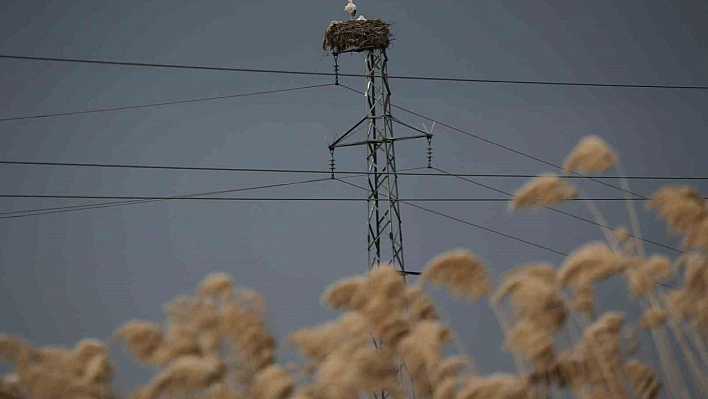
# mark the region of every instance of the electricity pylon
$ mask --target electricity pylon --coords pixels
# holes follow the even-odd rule
[[[366,103],[366,116],[345,133],[334,140],[329,146],[332,157],[335,149],[340,147],[367,146],[368,198],[368,270],[382,263],[389,263],[398,268],[405,275],[406,271],[404,262],[398,182],[394,144],[398,141],[425,138],[428,142],[428,164],[430,168],[430,145],[433,134],[404,123],[391,115],[391,91],[388,78],[388,59],[385,48],[371,48],[355,51],[365,53],[366,85],[365,97]],[[394,138],[393,130],[394,122],[413,130],[418,134]],[[366,140],[354,141],[352,137],[364,123],[366,126]],[[332,171],[334,177],[334,161],[332,161]],[[339,54],[334,54],[336,61]]]

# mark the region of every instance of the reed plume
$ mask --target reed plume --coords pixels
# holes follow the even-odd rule
[[[573,148],[563,164],[565,170],[578,172],[582,174],[599,173],[603,173],[613,168],[618,163],[618,158],[615,153],[603,139],[598,136],[591,135],[583,137],[577,145]]]
[[[509,211],[528,208],[536,209],[555,205],[577,198],[578,194],[577,189],[554,174],[547,173],[533,179],[515,192],[512,200],[509,204]]]

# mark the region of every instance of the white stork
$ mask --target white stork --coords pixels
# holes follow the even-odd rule
[[[354,0],[348,0],[348,2],[344,9],[350,16],[350,20],[353,20],[355,15],[356,15],[356,6],[352,1]]]
[[[357,21],[366,21],[366,18],[362,15],[360,15],[357,19]]]

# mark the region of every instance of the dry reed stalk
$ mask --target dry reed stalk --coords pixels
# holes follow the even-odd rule
[[[700,255],[688,255],[679,259],[677,264],[686,264],[685,276],[686,282],[684,288],[675,292],[673,298],[681,298],[681,301],[672,301],[672,295],[662,297],[664,302],[668,304],[670,309],[680,317],[686,318],[691,317],[697,308],[687,299],[692,297],[699,298],[704,295],[708,286],[708,274],[705,267],[708,263],[703,260]],[[706,375],[701,375],[700,367],[689,346],[684,335],[685,333],[678,321],[675,317],[670,317],[667,324],[678,343],[685,357],[698,388],[703,394],[708,396],[708,384],[705,380]],[[659,304],[662,302],[654,290],[648,298],[654,305]],[[706,351],[704,347],[702,351],[699,346],[699,354]]]
[[[396,353],[406,365],[412,377],[412,382],[417,394],[427,397],[431,396],[436,382],[436,375],[442,356],[442,348],[451,341],[454,335],[451,330],[435,321],[421,321],[415,325],[407,335],[399,341],[395,348]]]
[[[169,395],[175,395],[188,393],[201,389],[205,389],[214,383],[222,379],[225,372],[225,367],[223,363],[220,359],[213,357],[203,357],[186,355],[178,358],[164,370],[159,373],[146,387],[143,394],[145,399],[157,398],[164,394]]]
[[[631,232],[625,227],[621,226],[614,229],[614,234],[616,241],[620,244],[624,244],[629,238],[631,234]]]
[[[17,387],[22,397],[28,397],[34,399],[74,398],[81,399],[101,399],[111,394],[110,381],[114,371],[113,365],[108,356],[108,350],[103,342],[93,339],[84,339],[77,343],[73,349],[54,347],[48,347],[36,348],[24,341],[13,337],[4,335],[0,339],[0,349],[8,360],[14,364],[14,373],[11,379],[3,379],[8,385],[8,389]]]
[[[223,336],[228,338],[234,341],[239,354],[245,358],[253,372],[256,373],[274,363],[275,355],[275,340],[269,332],[261,314],[259,314],[259,310],[253,310],[247,306],[235,302],[225,307],[222,312],[222,323],[221,327]]]
[[[520,378],[516,376],[507,374],[497,374],[486,377],[472,377],[463,382],[463,386],[455,399],[515,399],[525,395],[526,391],[524,381]]]
[[[586,207],[600,227],[601,231],[605,237],[606,242],[616,252],[620,252],[620,244],[619,239],[610,225],[597,205],[584,191],[580,190],[581,196],[586,199],[585,203]]]
[[[574,296],[571,305],[572,309],[578,311],[589,320],[594,320],[596,313],[596,299],[594,287],[591,283],[585,283],[574,286],[573,292]]]
[[[679,392],[682,398],[688,399],[688,393],[685,387],[686,385],[681,377],[677,372],[678,367],[672,352],[668,346],[668,339],[665,332],[662,328],[650,330],[652,339],[657,350],[662,370],[667,382],[671,389],[671,392]],[[647,307],[644,302],[640,300],[642,311],[645,312]]]
[[[496,306],[492,304],[491,307],[500,326],[503,334],[505,338],[509,335],[510,327],[510,323],[503,310],[500,306]],[[516,369],[517,375],[526,375],[526,368],[522,358],[516,350],[511,352],[514,363]],[[528,381],[524,380],[524,393],[523,397],[526,399],[531,399],[529,390],[530,392]]]
[[[408,306],[407,310],[409,319],[413,324],[421,321],[428,320],[434,321],[439,319],[434,304],[423,292],[420,288],[406,288],[405,295],[405,299]]]
[[[631,360],[624,364],[624,371],[631,381],[633,390],[639,399],[655,399],[661,388],[661,384],[657,379],[655,374],[652,368],[636,360]]]
[[[378,349],[345,344],[325,360],[319,368],[315,376],[315,390],[324,393],[324,397],[336,398],[340,395],[347,397],[357,393],[372,392],[386,390],[394,393],[397,389],[396,375],[397,369],[391,360],[394,356],[386,349]]]
[[[701,369],[698,363],[686,341],[683,330],[678,326],[675,320],[671,319],[668,324],[676,339],[689,365],[689,368],[693,376],[695,385],[699,391],[701,391],[704,397],[708,397],[708,374],[702,374]]]
[[[646,207],[650,209],[657,209],[660,217],[664,220],[672,233],[685,233],[702,220],[708,216],[708,209],[700,194],[695,188],[687,186],[667,186],[657,190],[646,203]]]
[[[661,307],[653,306],[644,312],[642,319],[638,323],[638,328],[645,330],[658,328],[663,325],[666,321],[668,316],[666,310]]]
[[[682,324],[690,331],[690,338],[693,343],[693,345],[697,348],[705,369],[708,370],[708,351],[706,348],[706,343],[700,335],[694,324],[689,322]]]
[[[603,173],[613,168],[619,160],[616,154],[603,139],[595,135],[589,135],[582,138],[576,146],[571,151],[563,164],[565,170],[577,172],[584,175],[594,173]]]
[[[659,351],[663,369],[667,378],[673,379],[674,378],[680,379],[680,376],[676,375],[675,370],[675,362],[673,354],[668,343],[668,339],[662,329],[659,331],[651,330],[652,336]],[[628,183],[622,168],[617,158],[617,162],[620,170],[623,192],[633,229],[633,235],[636,239],[633,242],[640,259],[644,259],[644,250],[641,241],[641,236],[635,207],[628,195],[629,191]],[[595,217],[599,224],[608,225],[602,213],[593,202],[589,202],[588,207]],[[638,263],[635,259],[627,263],[630,269],[632,265]],[[669,377],[669,373],[673,371],[673,378]],[[682,384],[677,383],[673,386],[678,386],[682,387]],[[615,246],[612,247],[616,252]],[[674,366],[670,366],[671,362]]]
[[[605,382],[609,393],[618,398],[622,397],[623,390],[621,381],[624,381],[624,377],[621,367],[623,360],[621,357],[620,334],[621,328],[624,322],[624,314],[620,312],[607,312],[585,330],[582,343],[585,349],[590,351],[591,355],[595,361],[595,365],[599,370],[599,374],[603,376]]]
[[[459,295],[466,295],[471,299],[476,300],[488,294],[489,290],[489,285],[484,267],[484,263],[476,256],[472,252],[461,249],[457,249],[448,251],[436,256],[425,266],[419,283],[421,287],[426,283],[430,281],[437,286],[445,286],[453,293]]]
[[[244,395],[229,388],[225,382],[219,382],[209,387],[204,394],[206,399],[247,399]]]
[[[653,293],[660,282],[667,280],[675,274],[676,268],[672,267],[670,259],[668,257],[660,255],[655,255],[642,262],[631,263],[627,270],[627,275],[630,289],[633,299],[645,297]]]
[[[322,301],[335,308],[353,309],[364,315],[375,334],[390,344],[394,345],[407,333],[410,324],[406,317],[406,287],[398,272],[390,265],[381,265],[371,270],[366,278],[353,278],[341,280],[328,287],[323,296]]]
[[[281,365],[271,365],[257,373],[254,379],[253,383],[249,389],[249,396],[258,399],[284,399],[288,397],[292,394],[294,388],[292,379],[289,373]]]
[[[23,399],[21,388],[17,376],[13,374],[13,375],[4,376],[0,377],[0,398],[7,399]]]
[[[215,296],[223,302],[228,302],[231,297],[234,286],[231,276],[225,273],[213,273],[205,277],[198,287],[197,291],[200,297]]]
[[[572,252],[564,261],[560,268],[558,276],[559,283],[563,286],[574,285],[580,285],[592,283],[602,280],[621,273],[634,261],[625,257],[609,248],[606,243],[598,242],[593,242],[584,245]]]
[[[618,159],[617,164],[618,171],[620,178],[620,185],[622,189],[624,201],[629,215],[633,241],[637,254],[642,259],[646,257],[646,254],[643,243],[640,223],[635,203],[631,197],[631,193],[628,179],[621,162]]]
[[[514,211],[527,208],[536,209],[555,205],[577,198],[578,190],[554,174],[548,173],[539,176],[533,179],[514,193],[512,201],[509,204],[509,211]]]
[[[682,244],[684,247],[701,251],[708,251],[708,217],[704,217],[702,220],[694,225],[687,231]]]
[[[289,336],[288,341],[291,344],[298,345],[302,356],[310,359],[317,363],[322,362],[342,345],[355,343],[361,346],[365,346],[367,341],[366,333],[370,328],[364,316],[355,312],[347,312],[337,320],[309,328],[297,331]]]

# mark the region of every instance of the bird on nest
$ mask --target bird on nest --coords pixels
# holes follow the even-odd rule
[[[344,9],[350,16],[350,20],[353,20],[356,14],[357,8],[356,10],[356,6],[352,1],[354,0],[348,0],[348,2]]]

